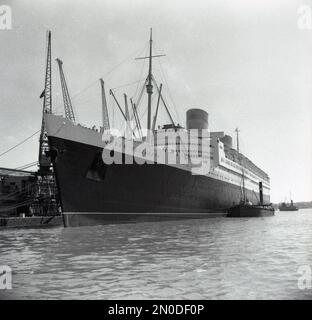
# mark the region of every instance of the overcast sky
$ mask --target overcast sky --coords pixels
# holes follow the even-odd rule
[[[240,150],[271,176],[271,200],[276,202],[285,200],[291,190],[294,201],[312,200],[312,30],[300,30],[297,25],[299,5],[312,5],[312,0],[207,0],[203,1],[141,0],[122,1],[118,0],[81,1],[73,0],[20,0],[16,1],[0,0],[0,4],[11,5],[13,18],[12,30],[0,30],[0,154],[40,128],[42,101],[38,98],[44,87],[46,29],[52,29],[53,85],[53,106],[55,112],[63,112],[57,66],[54,60],[57,56],[64,61],[64,69],[78,120],[87,125],[100,124],[101,118],[100,91],[98,79],[103,76],[107,89],[119,87],[115,92],[121,102],[123,91],[130,97],[138,95],[138,83],[121,87],[126,84],[144,79],[147,69],[143,61],[133,59],[146,53],[150,26],[153,30],[155,53],[167,55],[154,61],[155,78],[164,83],[164,92],[174,120],[185,125],[185,113],[188,108],[204,108],[209,114],[210,130],[224,131],[233,136],[235,127],[240,127]],[[13,168],[38,160],[38,135],[22,146],[0,158],[0,166]],[[111,97],[108,97],[110,115],[114,125],[118,127],[120,120],[117,111],[113,111]],[[159,121],[163,122],[168,119],[163,115]]]

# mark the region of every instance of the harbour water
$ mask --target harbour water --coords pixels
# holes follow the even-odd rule
[[[312,268],[312,209],[305,209],[297,212],[276,212],[275,217],[259,218],[219,218],[149,223],[72,228],[24,229],[0,230],[0,265],[9,265],[12,270],[12,290],[0,290],[0,298],[7,299],[177,299],[312,299],[312,288],[300,289],[297,280],[302,276],[298,271],[300,267]]]

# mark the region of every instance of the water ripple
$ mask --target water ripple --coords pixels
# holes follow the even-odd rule
[[[231,219],[221,218],[121,225],[97,226],[93,227],[16,230],[3,230],[0,234],[0,265],[10,265],[13,271],[13,289],[2,294],[1,298],[38,299],[218,299],[283,299],[312,298],[312,289],[303,291],[298,289],[298,267],[304,265],[312,266],[311,238],[312,222],[312,210],[301,210],[296,213],[277,213],[276,217],[253,219]]]

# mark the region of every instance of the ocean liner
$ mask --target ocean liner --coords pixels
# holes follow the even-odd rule
[[[65,107],[65,118],[48,111],[44,112],[44,124],[49,143],[49,151],[59,191],[65,226],[74,226],[145,221],[157,221],[165,219],[178,219],[212,217],[219,215],[225,215],[228,208],[240,202],[242,191],[242,174],[244,174],[244,192],[249,201],[256,204],[259,200],[258,186],[261,181],[263,188],[263,201],[267,204],[270,200],[270,183],[269,176],[246,157],[232,146],[232,137],[222,132],[210,132],[207,112],[200,109],[191,109],[187,111],[185,128],[174,122],[162,95],[162,85],[158,86],[152,72],[152,61],[154,57],[152,53],[152,33],[149,43],[149,54],[147,58],[149,62],[148,74],[144,84],[147,92],[147,131],[144,135],[137,111],[138,103],[131,101],[132,117],[130,117],[125,94],[125,106],[123,110],[111,90],[110,93],[114,98],[124,118],[128,133],[120,137],[110,135],[109,119],[106,106],[104,84],[102,80],[103,114],[103,126],[98,130],[94,128],[90,129],[76,123],[73,114],[66,84],[63,88]],[[170,119],[170,123],[155,127],[160,102],[164,105]],[[153,156],[147,161],[138,162],[133,160],[134,156],[125,150],[128,143],[131,150],[140,150],[138,158],[145,160],[148,152],[152,151]],[[181,136],[188,138],[194,130],[198,132],[197,143],[190,139],[183,143]],[[157,98],[157,106],[152,106],[152,94]],[[206,169],[201,172],[193,169],[202,168]],[[103,134],[111,138],[103,140]],[[110,161],[118,158],[119,154],[121,161]],[[167,161],[170,157],[178,161]],[[59,64],[62,77],[61,60]],[[130,119],[135,120],[133,125]]]

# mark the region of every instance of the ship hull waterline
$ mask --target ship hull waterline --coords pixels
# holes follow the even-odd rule
[[[255,206],[249,205],[236,205],[238,206],[231,207],[227,216],[227,217],[236,218],[259,217],[267,217],[274,216],[274,209],[271,207],[266,207],[259,205],[253,205]]]

